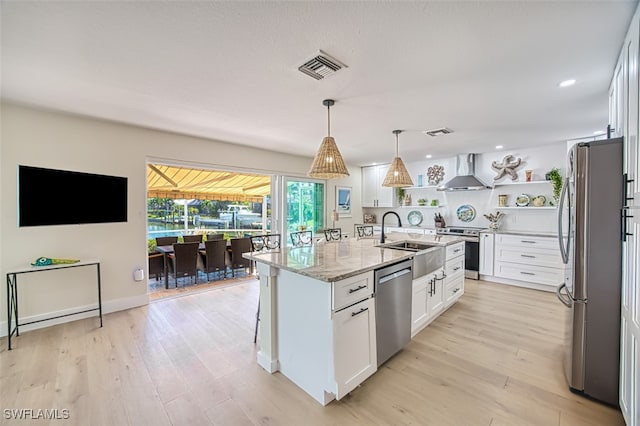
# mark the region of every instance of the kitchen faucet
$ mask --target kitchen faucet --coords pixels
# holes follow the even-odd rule
[[[388,214],[392,214],[396,216],[397,217],[399,226],[402,227],[402,225],[400,217],[396,212],[392,211],[389,211],[384,213],[382,219],[381,232],[380,243],[384,243],[385,241],[385,231],[384,233],[385,225],[385,218]]]

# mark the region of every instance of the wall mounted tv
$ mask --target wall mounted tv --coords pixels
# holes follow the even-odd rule
[[[127,222],[127,178],[63,170],[51,169],[19,165],[18,178],[18,210],[19,226],[23,227],[56,225],[123,222]]]

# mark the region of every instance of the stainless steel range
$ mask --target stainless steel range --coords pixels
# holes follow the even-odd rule
[[[442,235],[450,235],[459,237],[465,241],[465,277],[473,279],[479,279],[479,254],[480,242],[479,233],[485,228],[477,228],[450,226],[452,227],[438,228],[436,230],[437,234]]]

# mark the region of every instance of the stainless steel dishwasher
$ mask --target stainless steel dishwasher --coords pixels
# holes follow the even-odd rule
[[[412,260],[407,260],[374,271],[375,295],[376,320],[377,366],[381,365],[405,346],[411,340],[411,316],[412,294]]]

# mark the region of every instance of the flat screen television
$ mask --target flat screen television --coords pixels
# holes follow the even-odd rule
[[[121,177],[19,165],[18,176],[18,219],[20,227],[78,224],[127,222],[127,178]]]

